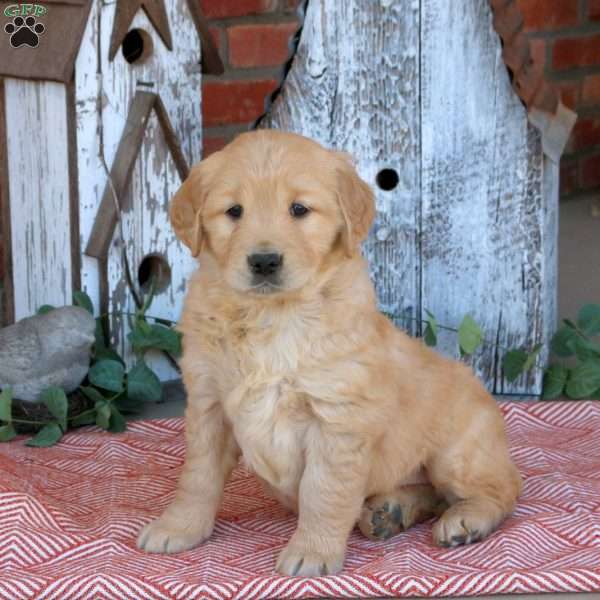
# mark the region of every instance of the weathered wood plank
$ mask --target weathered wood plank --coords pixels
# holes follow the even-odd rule
[[[79,181],[82,251],[86,247],[106,184],[104,169],[98,157],[102,152],[110,169],[115,164],[117,149],[127,123],[133,98],[139,90],[158,95],[161,101],[153,109],[129,183],[123,188],[121,201],[130,206],[124,218],[128,251],[134,279],[143,255],[154,253],[165,255],[172,270],[172,287],[158,295],[150,312],[158,317],[178,319],[186,284],[179,274],[184,265],[188,273],[195,265],[186,248],[169,238],[171,228],[168,219],[167,203],[180,185],[180,174],[190,165],[200,160],[201,150],[200,75],[200,44],[187,0],[173,0],[165,3],[170,28],[173,33],[173,51],[168,50],[143,10],[136,12],[129,28],[142,28],[152,40],[153,50],[147,60],[130,64],[124,58],[119,47],[112,62],[109,58],[110,41],[116,3],[94,3],[76,66],[79,154]],[[83,285],[99,307],[102,296],[112,299],[103,310],[128,311],[133,306],[126,285],[120,253],[116,247],[118,236],[115,231],[106,263],[89,256],[83,256],[82,273]],[[127,330],[127,325],[119,320],[113,323],[119,343],[123,343]],[[174,373],[164,359],[159,369],[163,378],[173,377]],[[150,224],[140,225],[141,214],[135,211],[142,211],[152,223],[154,237],[150,237]],[[143,185],[140,181],[141,173],[149,178]],[[158,147],[151,151],[147,146],[157,143]],[[160,118],[163,128],[157,127]],[[130,246],[140,249],[132,252]]]
[[[123,205],[124,193],[130,182],[131,171],[138,155],[146,129],[147,122],[156,100],[156,95],[148,92],[138,91],[133,100],[110,173],[110,180],[106,184],[98,212],[95,218],[86,249],[86,255],[98,258],[104,258],[107,254],[119,217],[116,202],[120,204],[121,211],[129,207]]]
[[[363,250],[370,264],[382,310],[399,316],[398,321],[409,330],[414,331],[419,305],[418,266],[418,236],[420,175],[419,90],[419,3],[363,0],[337,1],[333,0],[309,1],[298,50],[281,92],[261,125],[293,131],[315,139],[327,146],[349,152],[355,157],[360,174],[376,191],[377,219]],[[376,183],[377,172],[385,168],[396,170],[400,181],[392,191],[381,190]]]
[[[72,293],[71,250],[71,231],[69,209],[69,162],[67,146],[68,135],[66,89],[63,84],[51,82],[36,82],[6,78],[5,83],[5,105],[7,129],[7,153],[9,177],[9,193],[11,204],[11,227],[14,286],[15,320],[34,314],[41,304],[65,305],[71,303]]]
[[[148,254],[155,254],[165,259],[171,270],[171,282],[167,289],[157,294],[151,307],[150,314],[173,320],[178,320],[182,299],[182,293],[196,264],[187,251],[182,253],[180,244],[164,216],[167,212],[170,195],[164,190],[175,190],[181,185],[181,179],[178,168],[171,154],[158,115],[154,111],[149,119],[141,149],[132,172],[129,186],[123,199],[126,208],[123,213],[123,225],[127,256],[134,267],[134,277],[137,276],[137,267]],[[123,277],[121,255],[121,241],[116,235],[109,250],[108,263],[108,281],[111,292],[109,300],[109,310],[114,313],[135,312],[136,308],[133,299],[128,291]],[[126,338],[129,328],[127,320],[114,315],[111,329],[114,335],[114,341],[125,357],[132,358]],[[179,376],[159,354],[149,362],[164,381]]]
[[[79,242],[81,258],[81,286],[91,298],[97,311],[100,306],[100,282],[101,278],[98,260],[84,254],[106,183],[106,174],[99,159],[100,149],[99,133],[102,125],[101,96],[101,77],[97,52],[97,46],[100,24],[101,3],[94,2],[91,10],[75,65],[75,75],[74,79],[76,107],[76,127],[77,143],[79,218]]]
[[[167,14],[165,9],[164,0],[116,0],[115,4],[116,6],[110,43],[109,58],[113,60],[127,32],[132,29],[131,25],[133,18],[137,12],[143,8],[168,49],[172,50],[172,41]]]
[[[11,216],[8,180],[7,133],[5,103],[4,80],[0,77],[0,270],[2,274],[0,282],[0,326],[14,322],[14,303],[11,236]]]
[[[536,370],[513,386],[502,380],[500,363],[504,347],[524,346],[531,349],[536,343],[546,343],[553,316],[552,264],[548,257],[553,251],[553,232],[547,233],[547,215],[556,210],[556,199],[544,197],[542,153],[539,135],[528,124],[525,110],[511,88],[501,53],[500,42],[494,29],[488,0],[467,0],[459,4],[442,0],[422,2],[421,54],[422,196],[422,307],[432,311],[441,323],[457,326],[465,313],[471,313],[482,326],[489,343],[473,358],[473,366],[495,393],[536,393],[540,392],[541,374]],[[441,334],[439,347],[448,354],[456,354],[455,334]]]

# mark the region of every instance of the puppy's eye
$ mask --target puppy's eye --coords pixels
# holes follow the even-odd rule
[[[226,212],[226,214],[235,220],[241,218],[243,211],[243,209],[241,205],[236,204],[228,209]]]
[[[309,211],[310,209],[303,205],[299,203],[293,203],[290,207],[290,213],[292,216],[297,218],[305,216]]]

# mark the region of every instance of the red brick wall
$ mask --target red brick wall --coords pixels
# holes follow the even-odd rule
[[[561,89],[564,103],[577,111],[579,118],[565,152],[561,166],[561,194],[563,199],[570,199],[593,193],[600,193],[600,0],[518,0],[524,17],[525,28],[531,40],[536,58],[544,62],[547,78]]]
[[[263,114],[265,99],[279,86],[283,73],[283,67],[290,54],[288,43],[299,27],[297,12],[298,0],[199,0],[205,16],[209,20],[210,30],[218,47],[225,66],[225,73],[220,76],[204,76],[202,90],[204,138],[204,156],[219,149],[237,134],[248,129],[253,122]]]
[[[296,10],[299,0],[200,0],[226,67],[224,75],[217,77],[206,76],[203,85],[204,149],[205,156],[220,148],[238,133],[246,130],[263,111],[265,97],[273,91],[281,79],[282,67],[288,57],[288,41],[298,27]],[[518,0],[535,58],[545,64],[547,79],[559,87],[566,104],[576,110],[580,117],[566,150],[561,167],[561,190],[563,198],[572,198],[600,190],[600,0]]]

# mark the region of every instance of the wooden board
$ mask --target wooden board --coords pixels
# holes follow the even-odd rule
[[[327,146],[349,152],[355,157],[360,175],[376,189],[377,217],[364,251],[369,260],[382,310],[395,315],[397,321],[408,330],[415,331],[419,305],[418,264],[418,229],[420,182],[419,93],[419,3],[363,0],[309,2],[298,50],[280,96],[276,100],[261,126],[287,129],[315,139]],[[393,191],[383,191],[376,186],[376,174],[383,168],[395,169],[399,177],[399,185]]]
[[[14,305],[12,263],[11,234],[10,230],[11,218],[10,203],[8,183],[8,168],[7,145],[6,137],[7,133],[5,107],[4,79],[0,78],[0,327],[14,322]]]
[[[196,265],[186,248],[177,242],[165,248],[171,231],[166,205],[179,186],[182,160],[189,165],[201,159],[200,69],[200,45],[187,0],[173,0],[165,3],[170,27],[173,34],[173,51],[168,50],[143,10],[136,13],[129,28],[142,28],[152,38],[153,52],[146,62],[129,64],[119,48],[112,62],[109,58],[110,40],[115,9],[115,3],[94,3],[77,61],[75,78],[78,107],[79,181],[81,248],[85,251],[107,182],[104,168],[98,157],[103,153],[109,170],[117,163],[116,154],[129,118],[133,100],[137,92],[142,91],[157,95],[172,127],[169,133],[165,118],[161,118],[163,127],[145,132],[129,183],[124,185],[122,201],[134,211],[126,216],[128,235],[137,236],[127,241],[147,253],[167,253],[175,281],[181,265],[185,264],[190,269]],[[124,290],[126,286],[122,264],[112,246],[105,269],[97,258],[85,255],[82,262],[82,280],[96,307],[100,306],[102,296],[113,299],[111,304],[126,307],[132,306]],[[150,313],[165,318],[178,318],[185,290],[185,282],[178,280],[173,287],[157,297]],[[130,224],[143,217],[135,212],[142,210],[154,229],[154,237],[150,239],[148,221],[144,228]],[[135,278],[141,257],[137,252],[129,258]],[[173,372],[164,361],[159,369],[163,378],[173,376]],[[166,136],[179,151],[166,153]],[[149,205],[135,194],[153,193]],[[148,123],[158,123],[158,115],[154,106]],[[143,173],[149,178],[145,185],[134,183]],[[120,341],[126,330],[115,324]],[[166,165],[162,163],[162,155],[168,156]],[[160,144],[153,151],[150,147],[155,142]],[[109,275],[109,282],[104,280],[104,271]],[[110,244],[116,244],[116,233]]]
[[[69,161],[67,147],[68,132],[66,86],[53,82],[37,82],[7,78],[5,82],[5,106],[7,129],[7,152],[11,209],[11,231],[15,316],[17,320],[35,313],[42,304],[62,305],[71,303],[72,296],[71,231],[69,209]]]
[[[157,295],[148,314],[178,321],[182,300],[182,292],[186,287],[188,278],[197,265],[188,252],[184,252],[173,231],[163,220],[167,212],[170,195],[165,193],[165,189],[170,190],[176,189],[182,184],[178,168],[170,152],[157,114],[153,111],[149,118],[141,148],[131,174],[130,183],[124,197],[123,227],[128,259],[134,267],[134,278],[137,274],[137,267],[148,254],[156,254],[166,259],[171,269],[171,283],[166,291]],[[123,355],[133,360],[126,337],[129,329],[127,320],[119,315],[135,312],[135,304],[123,277],[120,238],[115,236],[109,249],[107,265],[108,269],[109,309],[113,315],[111,328],[113,341]],[[159,355],[155,355],[151,365],[163,380],[175,379],[179,374]]]
[[[378,216],[364,251],[370,263],[382,310],[404,317],[396,320],[413,333],[429,309],[441,323],[456,327],[468,312],[483,326],[487,342],[471,361],[491,391],[504,394],[535,394],[541,391],[541,370],[537,370],[510,385],[502,377],[501,361],[504,349],[522,346],[530,350],[539,342],[547,348],[555,324],[557,175],[555,166],[544,162],[539,133],[527,123],[527,114],[511,87],[487,0],[467,0],[461,3],[433,0],[407,2],[357,0],[309,2],[299,46],[290,71],[262,126],[286,129],[312,137],[329,146],[351,152],[357,158],[360,175],[376,189]],[[377,188],[376,172],[385,167],[396,169],[401,183],[388,193]],[[440,334],[440,351],[457,357],[456,333]]]
[[[42,24],[46,30],[38,38],[38,45],[34,47],[23,45],[14,48],[10,42],[10,36],[3,31],[5,24],[13,19],[2,15],[0,42],[0,76],[8,76],[16,78],[57,81],[67,83],[72,79],[75,60],[90,8],[93,0],[45,0],[39,3],[48,11],[43,15],[36,18],[36,22]],[[18,4],[2,2],[2,9]]]
[[[131,24],[135,15],[139,10],[143,9],[168,49],[172,51],[172,38],[164,3],[165,0],[116,0],[116,7],[114,15],[109,54],[110,60],[113,60],[127,32],[132,29]]]
[[[421,107],[422,147],[422,308],[431,310],[442,323],[457,327],[464,315],[470,313],[482,327],[489,342],[473,358],[473,366],[495,393],[540,393],[541,371],[535,371],[512,386],[503,381],[499,364],[504,348],[525,347],[531,349],[539,342],[547,345],[549,325],[554,323],[554,313],[549,307],[553,301],[555,276],[547,256],[553,249],[555,231],[546,231],[546,212],[557,211],[556,199],[544,196],[542,151],[539,135],[528,123],[525,109],[511,88],[498,37],[493,28],[491,11],[487,0],[466,0],[461,3],[450,3],[445,0],[428,0],[422,3]],[[446,353],[456,355],[456,335],[443,333],[440,346]]]
[[[125,127],[110,171],[110,183],[107,181],[86,248],[86,255],[97,258],[106,258],[120,215],[119,207],[123,210],[129,208],[125,204],[124,193],[129,186],[132,169],[137,158],[145,135],[148,119],[156,100],[156,95],[148,92],[138,91],[132,102]]]

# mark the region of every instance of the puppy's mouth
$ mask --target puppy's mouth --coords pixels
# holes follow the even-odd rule
[[[278,281],[274,281],[269,279],[263,279],[259,281],[254,280],[251,285],[247,289],[247,291],[254,294],[263,295],[267,295],[285,291],[286,288]]]

